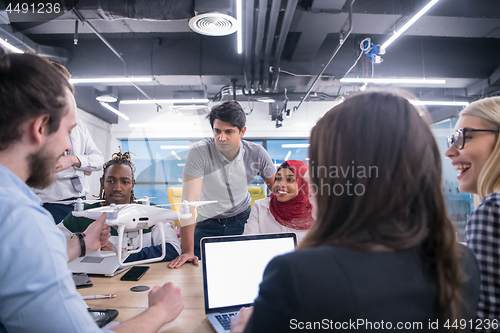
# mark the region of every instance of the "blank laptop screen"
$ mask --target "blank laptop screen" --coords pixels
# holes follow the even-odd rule
[[[293,237],[288,237],[284,238],[257,239],[221,242],[205,243],[205,258],[207,286],[208,305],[208,309],[253,303],[258,294],[259,285],[262,280],[263,273],[268,263],[273,257],[294,251],[295,242]]]

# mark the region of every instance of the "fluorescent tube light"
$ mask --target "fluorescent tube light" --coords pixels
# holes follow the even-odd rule
[[[176,159],[181,160],[183,159],[173,150],[171,150],[171,153]]]
[[[192,103],[203,104],[209,103],[209,99],[153,99],[151,100],[122,100],[121,99],[120,104],[153,104],[172,103]]]
[[[410,79],[412,78],[407,79],[385,78],[341,78],[339,82],[346,83],[358,83],[389,84],[445,84],[447,80],[441,79]]]
[[[4,47],[12,52],[17,53],[25,53],[22,50],[12,45],[6,41],[0,38],[0,45]]]
[[[271,98],[267,98],[265,97],[263,98],[257,98],[257,101],[267,103],[272,103],[276,102],[276,100]]]
[[[304,143],[306,144],[282,144],[281,147],[284,148],[307,148],[311,145],[308,143]]]
[[[236,0],[237,18],[237,26],[238,24],[237,31],[237,53],[240,54],[242,53],[242,33],[243,35],[242,26],[242,0]]]
[[[99,103],[107,109],[111,111],[119,116],[124,119],[128,121],[129,119],[130,118],[121,112],[117,110],[108,104],[104,102],[101,102]]]
[[[72,78],[68,81],[73,84],[84,83],[121,83],[142,82],[148,82],[153,80],[153,78],[151,77],[142,77],[138,78],[132,77],[110,77],[106,78]]]
[[[465,106],[469,105],[469,102],[462,102],[442,101],[425,101],[415,100],[411,100],[410,103],[414,105],[426,105],[445,106]]]
[[[422,16],[433,6],[440,0],[432,0],[419,12],[414,16],[405,24],[391,37],[380,47],[383,49],[387,49],[388,46],[393,42],[412,25]]]
[[[287,161],[291,155],[292,152],[290,151],[289,150],[284,160],[285,161]]]
[[[162,145],[161,144],[160,149],[188,149],[189,147],[189,145]]]

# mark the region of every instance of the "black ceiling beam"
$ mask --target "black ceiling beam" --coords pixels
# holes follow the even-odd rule
[[[466,88],[468,96],[477,95],[488,95],[490,92],[498,90],[500,83],[500,67],[498,67],[487,79],[483,79],[471,85]]]

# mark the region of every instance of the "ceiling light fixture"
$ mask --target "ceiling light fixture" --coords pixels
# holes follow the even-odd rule
[[[470,104],[469,102],[462,102],[442,101],[426,101],[414,100],[410,100],[410,103],[414,105],[426,105],[433,106],[431,105],[440,106],[466,106]]]
[[[419,12],[414,16],[405,24],[397,31],[395,32],[393,36],[388,39],[381,47],[381,48],[385,50],[391,44],[403,33],[412,25],[422,16],[433,6],[440,0],[432,0]]]
[[[305,143],[303,144],[282,144],[281,147],[284,148],[307,148],[311,145],[309,143]]]
[[[362,83],[366,84],[370,83],[377,84],[445,84],[447,80],[441,79],[412,79],[408,78],[408,79],[384,78],[341,78],[339,82],[346,83]]]
[[[130,118],[121,112],[117,110],[105,102],[101,102],[99,103],[107,109],[111,111],[119,116],[124,119],[128,121],[129,119]]]
[[[180,103],[186,103],[197,104],[210,103],[209,99],[153,99],[151,100],[122,100],[121,99],[120,104],[155,104]]]
[[[114,94],[110,94],[109,93],[105,94],[96,96],[96,100],[100,102],[112,103],[118,101],[118,99]]]
[[[260,102],[268,103],[272,103],[276,102],[276,100],[271,98],[266,97],[263,97],[255,99]]]
[[[243,49],[242,42],[242,37],[243,33],[242,28],[242,0],[236,0],[237,18],[237,53],[240,54],[242,53],[242,47]]]
[[[285,161],[287,161],[290,157],[292,152],[290,151],[289,150],[284,160]]]
[[[127,83],[144,82],[148,82],[153,80],[153,78],[151,77],[140,77],[142,78],[134,77],[111,77],[107,78],[72,78],[68,81],[73,84],[86,83]]]
[[[160,149],[189,149],[189,145],[162,145],[161,144]]]
[[[0,45],[6,48],[12,52],[17,53],[25,53],[22,50],[12,45],[6,41],[0,38]]]
[[[183,159],[173,150],[171,150],[171,153],[176,159],[181,160]]]

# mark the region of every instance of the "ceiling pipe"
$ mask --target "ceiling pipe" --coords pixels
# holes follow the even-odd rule
[[[103,18],[109,21],[118,20],[126,18],[141,20],[175,20],[188,19],[194,16],[194,0],[104,0],[87,0],[78,2],[77,7],[80,13],[89,19],[99,18]]]
[[[290,28],[291,22],[297,6],[298,0],[288,0],[283,19],[279,38],[274,57],[273,68],[272,81],[271,86],[273,92],[277,92],[277,88],[279,73],[279,68],[281,57],[286,39]]]
[[[264,58],[262,70],[263,70],[262,85],[262,90],[267,92],[269,83],[269,68],[271,52],[275,37],[277,23],[281,2],[281,0],[272,0],[271,10],[269,14],[269,23],[268,27],[265,47],[264,54]]]
[[[126,62],[121,56],[101,34],[93,27],[91,23],[86,20],[85,19],[78,11],[76,8],[72,8],[74,13],[82,23],[86,23],[89,27],[104,44],[123,62],[127,70],[127,64]],[[152,99],[137,85],[138,84],[133,83],[132,83],[135,88],[147,98],[150,100]],[[162,109],[161,105],[157,104],[156,105],[158,109]]]
[[[355,0],[349,0],[349,11],[348,20],[344,24],[344,25],[339,33],[339,43],[328,62],[320,73],[316,78],[310,87],[307,91],[305,96],[301,100],[299,104],[292,110],[296,111],[308,97],[311,91],[317,82],[331,62],[335,57],[342,46],[349,36],[352,31],[353,25],[352,15],[353,13],[353,4]],[[347,32],[344,32],[343,28],[348,22],[349,27]]]
[[[255,0],[245,0],[245,21],[242,23],[245,23],[243,30],[244,36],[244,50],[245,60],[243,74],[244,72],[245,87],[247,91],[251,91],[252,69],[252,58],[253,46],[252,48],[253,37],[254,9],[255,4]]]
[[[260,77],[260,66],[261,52],[264,34],[266,19],[268,0],[259,0],[259,5],[257,19],[257,25],[255,43],[254,57],[252,73],[252,85],[256,91],[258,89],[258,79],[256,79]]]
[[[76,8],[72,8],[74,13],[82,23],[86,23],[89,27],[100,40],[119,58],[125,65],[126,66],[127,65],[125,61],[121,56],[111,45],[95,28],[95,27],[82,16]]]

